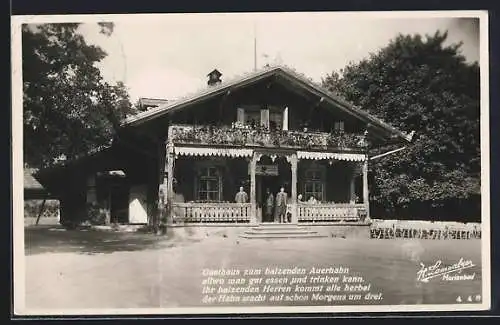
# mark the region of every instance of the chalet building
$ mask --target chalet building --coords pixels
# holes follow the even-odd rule
[[[199,92],[174,101],[148,99],[143,102],[147,108],[123,121],[117,136],[112,145],[89,155],[40,173],[39,177],[52,192],[57,194],[61,202],[61,221],[83,218],[89,205],[97,205],[108,223],[150,224],[160,210],[170,224],[246,223],[251,224],[274,221],[274,216],[266,213],[267,189],[275,197],[282,187],[287,197],[287,221],[294,223],[362,221],[369,220],[368,149],[387,143],[409,143],[411,137],[336,96],[290,68],[280,66],[265,68],[229,81],[222,80],[222,73],[216,70],[208,74],[207,88]],[[248,199],[235,203],[235,197],[242,187]]]

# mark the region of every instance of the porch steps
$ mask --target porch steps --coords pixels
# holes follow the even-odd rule
[[[299,226],[295,224],[266,223],[265,223],[259,225],[250,229],[239,235],[241,238],[252,239],[275,239],[298,238],[309,238],[328,237],[305,227]]]

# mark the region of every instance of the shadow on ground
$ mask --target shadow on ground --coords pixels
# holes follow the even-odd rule
[[[169,247],[179,246],[184,244],[196,242],[196,239],[171,240],[166,236],[159,236],[149,233],[104,231],[88,229],[89,230],[67,230],[60,226],[39,226],[25,227],[25,255],[32,255],[48,253],[70,253],[95,254],[111,253],[122,251],[137,251],[149,249],[159,249]]]

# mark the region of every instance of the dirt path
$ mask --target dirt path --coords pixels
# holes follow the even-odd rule
[[[181,243],[167,246],[168,240],[126,250],[94,250],[90,253],[84,249],[62,252],[38,252],[26,256],[26,302],[28,308],[55,308],[59,309],[78,308],[142,308],[202,306],[202,269],[288,267],[328,267],[333,265],[348,267],[351,274],[363,277],[366,282],[372,284],[374,292],[384,292],[384,303],[394,304],[439,303],[455,303],[456,295],[476,295],[481,293],[480,254],[480,241],[430,241],[337,239],[261,240],[237,240],[220,238],[210,238],[200,242]],[[429,265],[439,260],[444,264],[453,264],[461,258],[470,259],[477,265],[471,270],[477,273],[474,280],[457,283],[438,281],[423,285],[416,284],[416,274],[420,267],[419,262]]]

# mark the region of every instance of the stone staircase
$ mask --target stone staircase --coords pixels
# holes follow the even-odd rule
[[[253,227],[250,229],[239,235],[239,237],[249,239],[275,239],[298,238],[315,238],[328,237],[328,236],[321,234],[306,227],[300,226],[296,224],[266,223],[262,223],[257,226]]]

